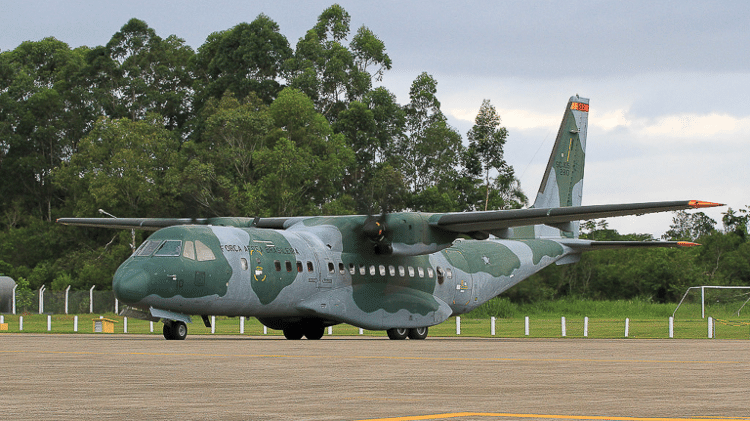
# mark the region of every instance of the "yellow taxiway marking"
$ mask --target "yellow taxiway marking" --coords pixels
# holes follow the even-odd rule
[[[684,364],[749,364],[745,361],[729,360],[725,361],[707,360],[668,360],[646,359],[595,359],[573,358],[513,358],[491,357],[482,358],[464,357],[435,357],[413,356],[351,355],[349,356],[340,356],[339,358],[406,361],[410,360],[419,361],[484,362],[554,362],[613,363]],[[101,355],[144,356],[196,357],[233,358],[241,357],[248,358],[277,358],[300,359],[319,359],[319,355],[266,354],[198,353],[164,352],[124,352],[120,351],[114,352],[72,351],[30,350],[0,350],[0,354],[27,353],[73,355]],[[750,417],[744,420],[750,421]]]
[[[452,418],[473,417],[515,418],[555,419],[560,420],[597,420],[620,421],[748,421],[750,418],[730,418],[726,417],[714,418],[705,417],[695,418],[664,418],[642,417],[591,416],[577,415],[563,415],[529,414],[496,413],[461,412],[459,413],[452,413],[428,415],[411,416],[360,420],[361,421],[402,421],[425,420],[436,420]]]

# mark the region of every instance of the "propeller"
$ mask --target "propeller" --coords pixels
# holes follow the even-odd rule
[[[374,243],[374,248],[375,254],[382,255],[387,255],[392,253],[393,249],[390,241],[386,238],[387,228],[386,222],[387,213],[384,211],[378,218],[368,214],[368,216],[363,225],[362,230],[365,235],[370,241]]]

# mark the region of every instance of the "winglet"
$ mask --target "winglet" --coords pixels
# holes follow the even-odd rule
[[[688,247],[701,246],[701,244],[692,242],[682,241],[678,241],[677,243],[678,247]]]
[[[724,204],[696,200],[692,200],[690,201],[689,202],[689,206],[693,208],[706,208],[711,207],[724,206]]]

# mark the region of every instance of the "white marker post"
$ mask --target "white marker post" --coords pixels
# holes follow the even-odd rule
[[[240,316],[240,334],[244,334],[245,330],[245,320],[244,316]]]
[[[78,317],[76,314],[74,317],[74,332],[78,332]]]
[[[629,318],[626,318],[625,321],[625,338],[629,337]]]
[[[19,331],[23,331],[23,316],[20,316],[19,319]]]
[[[215,328],[216,326],[215,321],[215,317],[213,314],[211,317],[211,333],[214,334],[215,332]]]
[[[496,319],[495,317],[491,317],[491,335],[494,336],[495,336],[496,332]]]
[[[586,317],[584,319],[584,337],[588,337],[588,333],[589,319],[590,318]]]
[[[461,333],[461,321],[460,316],[457,316],[456,319],[456,335],[460,335]]]
[[[566,337],[566,319],[563,315],[563,317],[561,317],[561,331],[562,337]]]
[[[51,315],[47,315],[47,331],[51,331],[52,322],[51,319]]]
[[[329,326],[328,329],[328,335],[332,335],[333,333],[333,326]]]
[[[525,331],[525,336],[529,336],[530,334],[529,322],[529,318],[527,315],[525,318],[525,326],[524,333]]]
[[[708,339],[713,339],[714,335],[713,336],[714,326],[714,321],[712,317],[710,315],[708,318]]]
[[[68,314],[69,306],[69,291],[71,287],[71,285],[67,285],[69,286],[65,289],[65,312],[66,316]]]
[[[670,316],[669,319],[669,338],[674,338],[674,318]]]

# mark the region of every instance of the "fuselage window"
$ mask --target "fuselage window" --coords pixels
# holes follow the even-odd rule
[[[419,277],[422,278],[424,277],[424,269],[422,267],[418,267],[417,269]]]
[[[215,255],[211,249],[200,241],[196,239],[195,245],[197,260],[200,261],[212,261],[216,259]]]
[[[178,240],[168,240],[164,241],[154,254],[154,256],[167,257],[171,257],[180,256],[182,251],[182,241]]]
[[[248,270],[249,267],[248,262],[245,258],[240,258],[242,270]]]
[[[349,271],[350,275],[355,275],[356,271],[355,265],[353,263],[349,263],[348,268],[349,266]]]
[[[359,267],[359,271],[360,275],[365,275],[366,271],[365,265],[364,264],[360,264]]]
[[[405,270],[403,266],[398,266],[398,268],[399,276],[404,277],[405,275]]]
[[[345,275],[345,267],[343,263],[341,262],[340,261],[338,265],[339,267],[339,273],[343,275],[344,273]]]
[[[432,268],[427,268],[427,270],[428,278],[432,279],[434,277],[434,273]]]
[[[380,276],[385,276],[386,274],[386,267],[383,265],[379,265],[379,270]]]
[[[184,257],[191,260],[195,260],[196,259],[195,254],[195,250],[193,241],[185,241],[184,247],[182,255]]]
[[[395,267],[393,265],[389,265],[388,270],[389,268],[389,275],[393,277],[395,277],[396,271],[395,272]]]
[[[446,268],[446,272],[447,276],[448,279],[452,279],[452,269],[450,268]]]
[[[415,276],[415,272],[413,267],[409,266],[408,269],[409,275],[410,277],[414,277]]]
[[[332,262],[328,262],[328,269],[330,274],[333,274],[335,271],[335,267],[333,263]]]
[[[297,272],[303,272],[303,263],[301,261],[297,261],[296,263],[297,267]]]
[[[280,261],[276,260],[275,262],[274,260],[274,265],[277,272],[280,272],[281,270],[281,265]]]
[[[161,243],[160,241],[147,241],[136,251],[136,255],[141,257],[150,256],[157,248]]]
[[[443,270],[442,268],[438,266],[436,270],[437,272],[437,274],[438,284],[442,285],[443,284],[445,279],[445,275]]]
[[[373,265],[371,265],[369,269],[369,272],[372,276],[376,275],[376,267]]]
[[[314,271],[314,267],[312,262],[311,261],[307,261],[307,268],[308,272],[312,272]]]
[[[293,267],[291,262],[290,261],[286,261],[285,263],[286,271],[288,272],[292,272],[292,267]]]

